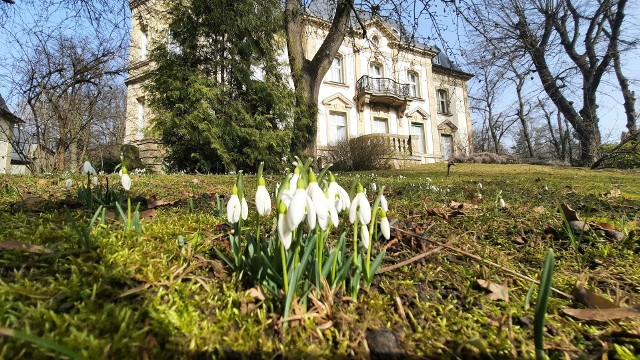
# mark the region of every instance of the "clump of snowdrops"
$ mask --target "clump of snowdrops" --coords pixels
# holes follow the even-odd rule
[[[228,222],[233,226],[233,232],[229,235],[232,254],[232,258],[227,257],[216,249],[217,254],[246,282],[260,285],[282,306],[283,316],[287,318],[294,300],[306,307],[308,294],[314,288],[321,290],[326,286],[334,290],[349,291],[355,301],[361,285],[369,286],[384,255],[384,249],[372,260],[372,243],[382,236],[390,238],[390,227],[387,217],[388,205],[383,193],[385,187],[380,187],[374,201],[370,203],[361,184],[354,184],[351,195],[339,184],[327,166],[316,174],[310,166],[311,159],[304,163],[297,159],[293,173],[289,173],[277,186],[273,197],[267,189],[265,180],[262,175],[263,163],[259,168],[257,179],[257,190],[254,197],[256,206],[254,227],[245,227],[244,223],[250,215],[242,172],[238,175],[226,208]],[[270,216],[274,208],[275,230],[261,234],[260,217]]]

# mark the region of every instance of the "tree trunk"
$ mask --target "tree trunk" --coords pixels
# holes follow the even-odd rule
[[[305,58],[303,42],[306,38],[305,33],[305,13],[299,0],[285,0],[285,23],[287,46],[290,69],[295,91],[295,97],[297,110],[294,121],[291,148],[291,152],[295,155],[299,155],[304,152],[313,157],[317,156],[316,140],[319,88],[322,80],[328,71],[344,39],[348,26],[348,22],[353,6],[353,0],[337,0],[335,13],[328,32],[323,42],[311,60]]]

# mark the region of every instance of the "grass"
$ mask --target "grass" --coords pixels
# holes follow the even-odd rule
[[[368,357],[370,353],[385,353],[385,345],[371,340],[368,335],[383,328],[392,332],[405,356],[433,358],[534,358],[533,308],[525,309],[525,298],[531,284],[500,269],[445,249],[403,268],[377,275],[370,288],[361,290],[358,299],[349,299],[346,293],[316,295],[326,307],[319,318],[308,318],[283,331],[274,304],[254,298],[216,256],[213,247],[229,252],[223,219],[217,215],[213,194],[229,195],[234,176],[144,175],[133,177],[132,197],[178,200],[174,205],[158,208],[155,217],[142,220],[143,233],[123,232],[117,219],[94,225],[91,234],[98,242],[94,248],[81,248],[74,225],[86,227],[94,214],[75,203],[76,190],[64,188],[64,179],[57,177],[0,177],[0,243],[11,240],[44,247],[49,253],[0,248],[0,327],[37,337],[89,359],[166,359],[228,357]],[[437,240],[538,280],[547,250],[553,248],[556,259],[553,287],[569,294],[579,277],[586,275],[591,291],[627,305],[640,303],[640,239],[627,235],[637,229],[640,215],[640,171],[594,171],[583,169],[512,165],[459,164],[452,168],[452,175],[447,178],[445,165],[437,164],[412,169],[341,175],[339,181],[347,188],[353,179],[387,186],[390,215],[402,229],[424,233],[426,238],[402,236],[389,248],[381,266],[394,264],[434,247],[427,240]],[[590,323],[563,315],[562,308],[583,306],[552,293],[545,328],[545,348],[552,359],[640,353],[640,318],[618,322]],[[608,222],[626,235],[621,241],[607,239],[600,233],[584,234],[573,244],[563,229],[558,203],[567,202],[587,222]],[[0,337],[0,359],[46,359],[61,352],[14,336]],[[477,278],[509,286],[509,301],[492,301],[476,283]],[[464,202],[463,215],[444,219],[428,211],[446,212],[451,201]],[[504,211],[495,208],[498,191],[508,205]],[[249,195],[255,190],[253,177],[246,176]],[[272,219],[263,219],[263,231],[272,231]],[[267,178],[267,187],[274,188],[277,177]],[[119,189],[116,175],[109,182]]]

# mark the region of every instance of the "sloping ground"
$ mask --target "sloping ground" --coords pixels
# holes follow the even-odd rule
[[[165,359],[226,357],[375,358],[532,358],[534,353],[533,326],[537,286],[531,298],[531,308],[525,309],[525,299],[531,285],[523,276],[538,279],[547,250],[553,248],[556,257],[552,292],[545,330],[545,346],[549,355],[570,358],[640,353],[640,315],[627,308],[624,319],[615,319],[610,310],[587,311],[580,319],[566,314],[567,309],[586,309],[585,299],[607,298],[616,306],[640,305],[640,242],[638,233],[640,212],[640,173],[531,166],[457,164],[447,177],[445,165],[437,164],[407,170],[375,173],[343,174],[337,180],[347,187],[355,177],[366,187],[372,182],[386,186],[391,218],[396,218],[391,242],[373,244],[376,251],[385,245],[388,252],[381,266],[388,267],[425,252],[431,254],[405,266],[378,274],[370,288],[361,290],[357,299],[348,298],[348,293],[316,294],[318,305],[309,316],[302,315],[284,331],[276,304],[252,295],[216,257],[212,247],[228,252],[227,228],[215,207],[216,194],[230,194],[233,176],[134,175],[131,196],[142,201],[141,211],[152,195],[165,204],[143,214],[141,231],[123,231],[123,224],[107,215],[106,225],[96,225],[89,235],[82,235],[93,214],[77,201],[76,188],[66,188],[62,178],[0,177],[0,335],[13,329],[48,342],[39,346],[16,335],[0,337],[0,359],[41,359],[59,353],[46,347],[54,343],[90,359]],[[564,230],[559,204],[565,203],[593,228],[615,229],[619,234],[598,230],[570,233]],[[578,279],[583,293],[575,298],[571,294]],[[249,195],[256,189],[252,177],[246,176]],[[112,188],[120,189],[116,175],[110,176]],[[262,221],[264,232],[270,232],[272,221]],[[490,281],[493,291],[485,289],[478,280]],[[268,187],[273,188],[277,178],[267,179]],[[499,193],[506,205],[499,209]]]

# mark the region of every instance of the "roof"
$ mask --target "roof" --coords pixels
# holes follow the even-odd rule
[[[24,121],[12,113],[7,106],[5,101],[2,96],[1,94],[0,96],[0,118],[4,119],[9,122],[12,123],[23,123]]]

